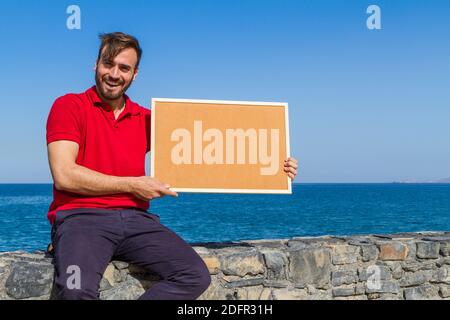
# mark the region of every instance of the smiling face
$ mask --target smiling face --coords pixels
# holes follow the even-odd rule
[[[122,50],[114,58],[108,58],[103,54],[107,48],[105,46],[99,59],[96,64],[96,72],[95,79],[98,93],[102,99],[110,103],[122,99],[123,95],[129,87],[137,75],[137,70],[136,66],[138,61],[137,52],[132,48],[127,48]]]

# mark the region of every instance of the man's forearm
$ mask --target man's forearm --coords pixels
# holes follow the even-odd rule
[[[120,177],[103,174],[79,165],[75,164],[70,169],[66,169],[65,172],[59,181],[55,181],[55,186],[57,189],[71,192],[83,195],[88,195],[92,196],[113,194],[120,193],[132,193],[132,181],[133,177]]]

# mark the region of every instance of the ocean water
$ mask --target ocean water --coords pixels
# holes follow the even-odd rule
[[[180,193],[178,198],[168,197],[152,201],[149,211],[160,216],[161,222],[176,232],[188,242],[208,242],[259,239],[276,239],[297,236],[372,234],[418,231],[450,231],[450,184],[293,184],[293,195],[206,194]],[[52,186],[48,184],[0,184],[0,251],[24,250],[29,251],[44,250],[50,240],[50,226],[46,217],[48,207],[51,201]]]

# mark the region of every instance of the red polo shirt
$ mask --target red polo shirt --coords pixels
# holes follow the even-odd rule
[[[126,103],[124,109],[116,120],[114,114],[109,105],[100,100],[95,86],[80,94],[68,94],[58,98],[54,103],[49,114],[47,122],[47,144],[59,140],[69,140],[78,143],[80,149],[75,163],[104,174],[116,176],[145,176],[145,155],[150,149],[150,121],[151,111],[133,102],[126,96]],[[134,207],[141,208],[145,210],[149,209],[149,202],[140,200],[131,194],[124,193],[101,196],[88,196],[57,190],[53,185],[53,199],[48,212],[48,220],[53,224],[56,211],[77,208],[107,208],[114,209]]]

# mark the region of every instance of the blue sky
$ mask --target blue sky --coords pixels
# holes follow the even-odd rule
[[[140,40],[144,53],[138,78],[128,92],[133,99],[148,108],[152,97],[270,101],[289,102],[291,153],[300,161],[301,169],[296,182],[381,182],[408,179],[433,179],[450,177],[450,2],[446,0],[422,1],[346,1],[342,0],[240,1],[185,0],[181,1],[48,1],[2,1],[0,5],[0,23],[2,76],[0,82],[2,95],[0,129],[0,182],[52,182],[47,161],[44,125],[54,98],[69,92],[82,92],[94,83],[93,67],[97,53],[99,32],[123,31],[134,35]],[[372,4],[380,5],[382,30],[370,30],[366,27],[367,7]],[[76,3],[81,9],[81,30],[68,30],[66,7]]]

